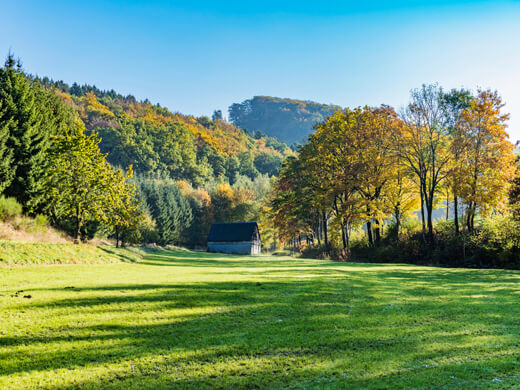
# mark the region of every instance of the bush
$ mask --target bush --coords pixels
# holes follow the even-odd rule
[[[22,213],[22,206],[17,202],[15,198],[0,196],[0,220],[5,221],[20,216]]]
[[[461,230],[457,235],[453,220],[446,221],[442,220],[435,223],[434,244],[427,244],[420,230],[420,226],[403,229],[398,241],[394,230],[391,226],[380,244],[371,246],[364,239],[354,242],[351,249],[353,259],[358,261],[377,262],[401,262],[414,264],[477,268],[509,268],[520,269],[520,221],[510,215],[496,215],[479,220],[479,225],[473,233]]]
[[[35,216],[35,225],[39,227],[46,227],[49,225],[47,216],[39,214]]]
[[[26,225],[26,230],[31,233],[44,233],[49,228],[49,224],[48,219],[45,215],[36,215],[36,216],[33,220],[28,219],[24,222]]]
[[[324,244],[321,245],[309,246],[308,246],[304,248],[301,252],[301,257],[305,258],[320,259],[325,259],[329,257],[328,253],[327,255],[327,250]]]

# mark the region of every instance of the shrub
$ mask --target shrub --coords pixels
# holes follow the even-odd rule
[[[304,248],[301,252],[301,257],[307,258],[318,259],[325,259],[329,257],[328,253],[327,255],[327,250],[324,244],[321,245],[309,246],[308,246]]]
[[[0,196],[0,220],[5,221],[20,216],[22,213],[22,206],[17,202],[15,198]]]
[[[34,224],[40,227],[47,227],[49,223],[48,224],[48,220],[47,216],[39,214],[37,215],[36,216],[34,222],[36,223]]]
[[[28,232],[33,233],[44,233],[49,227],[48,218],[44,215],[35,215],[37,216],[33,219],[26,218],[22,218],[22,222],[26,224],[25,228]]]

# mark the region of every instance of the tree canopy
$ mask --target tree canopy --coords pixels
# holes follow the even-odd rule
[[[318,123],[323,121],[340,107],[312,102],[290,99],[284,99],[267,96],[256,96],[251,99],[246,100],[241,103],[232,104],[229,108],[229,118],[232,123],[251,132],[259,131],[290,144],[304,142],[308,136],[312,133],[314,126]]]

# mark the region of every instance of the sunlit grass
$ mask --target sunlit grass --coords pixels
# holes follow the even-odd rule
[[[520,383],[520,273],[515,271],[448,269],[400,265],[350,264],[279,257],[245,257],[189,252],[160,251],[148,254],[142,262],[12,267],[0,267],[0,388],[212,388],[509,388]]]
[[[0,240],[0,266],[8,264],[14,265],[35,264],[69,264],[106,263],[126,261],[127,262],[134,262],[142,259],[143,250],[136,248],[116,248],[105,245],[98,246],[86,244],[74,245],[70,243],[54,242],[24,242],[4,240]]]

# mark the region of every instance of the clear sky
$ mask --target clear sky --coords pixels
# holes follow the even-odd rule
[[[197,115],[210,115],[215,108],[226,112],[229,105],[257,95],[267,95],[305,99],[346,106],[390,104],[397,108],[406,104],[410,90],[424,83],[439,82],[444,88],[463,87],[474,89],[478,87],[498,89],[507,104],[505,110],[511,114],[510,130],[512,142],[520,139],[520,2],[516,1],[312,1],[161,1],[157,0],[139,1],[46,1],[2,0],[0,4],[0,55],[10,49],[21,58],[28,72],[66,81],[91,84],[159,103],[174,111]]]

